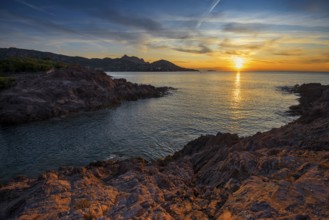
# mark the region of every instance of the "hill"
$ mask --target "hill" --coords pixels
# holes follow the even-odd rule
[[[102,71],[89,69],[83,67],[72,66],[65,68],[54,69],[45,74],[24,75],[15,77],[0,77],[0,116],[0,124],[10,125],[64,116],[77,112],[98,110],[98,109],[117,106],[124,101],[132,101],[147,98],[160,97],[168,93],[169,88],[165,87],[156,87],[149,85],[144,85],[128,82],[124,79],[113,79]]]
[[[0,48],[0,60],[23,58],[29,58],[41,60],[50,60],[56,62],[71,64],[78,64],[85,67],[100,69],[106,71],[120,71],[124,72],[131,71],[159,71],[163,72],[170,71],[194,71],[196,70],[184,68],[176,65],[175,64],[165,60],[161,60],[150,63],[144,61],[144,59],[132,56],[132,57],[125,55],[120,58],[102,58],[104,59],[96,58],[92,58],[90,59],[82,57],[76,56],[69,56],[47,52],[15,48]]]

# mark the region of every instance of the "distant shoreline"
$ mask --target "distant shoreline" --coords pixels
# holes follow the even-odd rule
[[[144,61],[144,59],[133,56],[129,56],[125,55],[120,58],[109,58],[107,57],[102,59],[98,58],[87,58],[75,56],[70,56],[52,53],[50,52],[43,52],[35,50],[31,50],[15,48],[0,48],[0,62],[7,59],[35,59],[36,62],[56,62],[61,64],[78,65],[89,68],[105,71],[156,71],[160,72],[183,71],[198,71],[193,69],[181,67],[169,61],[163,59],[152,62],[148,62]]]

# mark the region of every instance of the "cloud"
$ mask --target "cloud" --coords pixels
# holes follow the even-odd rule
[[[206,18],[207,17],[211,14],[211,13],[216,7],[220,2],[222,0],[213,0],[213,1],[210,7],[209,8],[207,13],[201,17],[197,23],[196,28],[198,28],[202,25]]]
[[[290,50],[281,50],[272,52],[273,55],[284,56],[300,56],[304,54],[304,51],[300,49],[292,49]]]
[[[251,41],[246,43],[235,42],[227,38],[226,37],[219,45],[220,53],[225,55],[244,56],[249,56],[257,53],[260,51],[267,50],[277,44],[281,39],[282,38],[276,38],[258,41],[254,41],[254,39],[248,39]]]
[[[212,51],[211,49],[206,46],[202,44],[199,44],[197,48],[172,48],[175,50],[181,52],[191,53],[200,54],[204,54],[211,53]]]
[[[174,45],[178,43],[176,42],[173,43],[175,44],[172,44],[168,42],[158,41],[154,41],[156,42],[150,42],[145,44],[148,48],[157,49],[168,49],[181,52],[196,54],[206,54],[214,52],[212,50],[212,49],[201,43],[197,44],[198,45],[193,45],[193,42],[180,42],[181,45],[180,46]]]
[[[30,8],[37,11],[50,15],[53,15],[51,16],[56,15],[42,8],[35,5],[34,5],[22,0],[14,0],[17,2]]]
[[[275,38],[258,42],[253,42],[241,44],[242,43],[234,43],[229,39],[226,38],[219,44],[220,48],[225,48],[245,50],[258,50],[268,48],[272,46],[280,40],[282,38]]]
[[[311,13],[293,12],[289,13],[283,12],[280,13],[276,12],[259,12],[249,13],[237,11],[226,11],[215,15],[207,19],[207,23],[211,24],[210,27],[212,27],[215,25],[221,25],[225,27],[225,24],[229,29],[232,28],[250,29],[253,31],[261,30],[265,29],[272,30],[273,28],[277,29],[281,27],[286,27],[286,30],[291,30],[291,28],[309,27],[310,28],[319,27],[328,28],[329,26],[328,17],[321,15],[312,15]],[[190,19],[191,20],[195,19],[192,16]],[[187,21],[185,17],[185,23]]]
[[[73,34],[84,35],[74,30],[63,25],[60,25],[47,19],[41,19],[37,17],[35,17],[24,15],[19,14],[2,12],[0,18],[7,20],[8,22],[15,23],[16,27],[18,22],[18,24],[23,24],[28,25],[34,28],[34,30],[46,29],[47,31],[51,31],[56,32]]]
[[[253,62],[258,62],[262,63],[271,64],[280,63],[278,61],[274,61],[270,60],[271,61],[267,60],[256,59],[252,59]]]
[[[312,64],[316,63],[317,64],[329,64],[329,55],[328,53],[324,53],[324,54],[314,57],[308,58],[303,60],[303,63]]]
[[[263,62],[281,60],[284,64],[292,60],[309,62],[324,64],[329,59],[328,55],[320,54],[328,52],[329,19],[320,12],[327,8],[329,1],[319,0],[294,0],[290,1],[278,0],[280,7],[267,10],[263,10],[261,4],[253,10],[249,10],[253,4],[248,4],[249,9],[237,11],[237,3],[217,0],[198,1],[200,0],[178,1],[175,5],[173,0],[160,2],[147,0],[135,1],[114,0],[110,1],[82,1],[78,4],[74,1],[60,0],[53,1],[47,0],[15,0],[5,2],[0,10],[0,28],[3,32],[0,37],[1,45],[23,45],[23,47],[38,47],[43,44],[51,50],[56,47],[74,54],[83,51],[84,55],[91,51],[95,54],[99,51],[105,51],[101,56],[107,53],[118,54],[124,50],[128,53],[136,53],[137,56],[146,51],[148,52],[148,56],[160,56],[164,54],[174,58],[183,56],[185,60],[192,59],[210,59],[210,55],[225,60],[233,56],[248,56],[248,60],[259,60]],[[289,2],[291,8],[283,9],[281,5]],[[200,7],[185,7],[192,2]],[[62,16],[49,16],[49,12],[53,12]],[[216,12],[214,8],[222,6],[220,12]],[[204,16],[200,17],[200,8],[203,8]],[[202,25],[202,29],[195,28],[198,23]],[[241,0],[245,6],[247,2]]]
[[[139,44],[144,41],[146,37],[146,33],[143,31],[118,31],[106,30],[99,28],[93,28],[85,31],[87,35],[91,38],[96,39],[103,41],[115,41],[119,43],[132,44]]]
[[[329,4],[328,0],[311,0],[313,1],[307,0],[300,0],[298,1],[288,1],[287,0],[286,5],[292,9],[297,10],[295,9],[300,10],[304,12],[312,13],[316,14],[329,15]]]
[[[92,25],[84,26],[82,31],[77,25],[73,28],[69,26],[69,23],[60,24],[47,19],[40,19],[36,17],[11,13],[12,14],[5,13],[1,13],[0,20],[4,19],[8,22],[0,25],[1,28],[6,30],[6,34],[10,34],[10,32],[15,32],[15,30],[11,30],[11,26],[7,24],[9,22],[14,23],[16,28],[19,24],[24,25],[24,28],[28,27],[32,30],[40,32],[39,36],[40,35],[44,36],[44,34],[55,36],[61,36],[61,38],[74,38],[78,41],[81,39],[99,41],[105,43],[107,43],[112,40],[123,43],[138,44],[144,37],[146,31],[128,31],[112,30],[101,28],[96,25]]]
[[[161,31],[163,28],[161,24],[161,23],[147,17],[122,13],[116,10],[111,10],[107,11],[102,11],[92,12],[92,15],[96,17],[100,18],[106,21],[116,24],[121,25],[125,27],[134,28],[142,30],[153,31]]]
[[[187,53],[196,54],[205,54],[209,55],[214,52],[211,48],[202,42],[200,41],[188,41],[190,40],[184,41],[177,40],[169,41],[161,41],[159,38],[158,40],[145,43],[145,46],[151,49],[155,49],[170,50]]]
[[[183,40],[190,39],[192,36],[189,30],[173,30],[163,29],[163,30],[156,32],[152,32],[148,34],[150,34],[157,37],[171,39]]]
[[[253,33],[258,32],[261,30],[268,29],[268,25],[263,24],[259,23],[228,23],[223,25],[223,31],[235,33],[248,33],[255,34]]]
[[[251,53],[251,51],[234,50],[233,50],[225,50],[219,53],[226,55],[241,56],[249,56]]]

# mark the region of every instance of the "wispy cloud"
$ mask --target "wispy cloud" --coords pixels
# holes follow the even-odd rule
[[[278,25],[292,26],[315,27],[320,27],[329,28],[328,17],[324,16],[314,16],[314,14],[298,13],[290,13],[258,12],[250,13],[233,10],[231,11],[227,11],[219,13],[207,18],[206,22],[211,24],[212,26],[218,24],[247,24],[245,25],[252,24],[262,24],[273,25],[280,26]],[[176,17],[177,20],[182,20],[186,22],[192,20],[192,21],[196,19],[193,17]]]
[[[304,59],[302,62],[304,63],[311,64],[329,64],[329,57],[323,56],[319,56],[317,57]]]
[[[300,49],[290,49],[288,50],[279,50],[272,52],[273,55],[284,56],[300,56],[304,54],[304,51]]]
[[[50,15],[54,16],[55,14],[52,13],[42,8],[27,2],[22,0],[14,0],[17,2],[30,8],[37,11]]]
[[[238,33],[250,33],[252,34],[264,29],[265,29],[269,26],[262,24],[254,24],[236,23],[228,23],[224,25],[223,26],[223,30],[227,32]]]
[[[44,0],[15,0],[13,1],[4,1],[0,10],[0,28],[2,32],[0,39],[1,45],[8,46],[34,47],[38,49],[38,45],[45,44],[44,48],[67,51],[71,54],[81,55],[102,53],[119,54],[123,52],[138,56],[148,56],[154,58],[164,58],[164,54],[173,59],[182,61],[196,60],[195,65],[205,65],[214,66],[221,61],[225,62],[235,56],[243,56],[262,65],[281,62],[285,64],[289,62],[300,63],[304,61],[325,64],[327,68],[328,55],[324,55],[329,49],[329,16],[325,15],[329,5],[329,0],[305,0],[297,1],[271,0],[264,2],[264,11],[261,7],[262,1],[252,1],[248,3],[244,0],[229,1],[213,0],[202,1],[198,0],[174,0],[162,1],[136,0],[91,1],[72,1],[60,0],[56,1]],[[192,2],[194,7],[185,7]],[[278,6],[272,9],[268,5]],[[240,6],[246,10],[239,10]],[[52,16],[56,14],[62,16]]]
[[[197,23],[196,28],[202,27],[201,26],[204,22],[205,20],[212,12],[220,2],[222,0],[213,0],[213,1],[207,13],[201,17]]]
[[[287,6],[288,7],[299,10],[303,11],[303,12],[320,14],[323,15],[329,15],[329,4],[328,0],[319,0],[307,1],[303,0],[305,1],[286,1],[285,3]]]
[[[204,45],[200,43],[197,48],[193,47],[195,48],[172,48],[175,50],[181,52],[191,53],[200,54],[204,54],[211,53],[212,51],[211,49]]]
[[[262,50],[267,50],[275,45],[279,42],[281,38],[275,38],[267,40],[264,40],[256,42],[240,43],[242,42],[234,42],[226,37],[219,45],[220,52],[229,55],[250,56],[248,55],[254,54]]]
[[[141,30],[154,31],[161,31],[162,29],[162,24],[150,18],[144,16],[125,14],[127,13],[121,13],[120,11],[116,10],[109,10],[107,11],[103,11],[91,12],[93,16],[97,17],[109,22],[127,27],[133,28]]]

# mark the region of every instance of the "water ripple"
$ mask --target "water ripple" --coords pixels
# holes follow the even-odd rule
[[[0,127],[0,181],[19,175],[35,176],[45,170],[54,169],[64,165],[84,165],[94,161],[108,159],[122,159],[130,157],[143,157],[150,160],[166,156],[180,149],[189,141],[203,134],[215,134],[220,131],[235,133],[244,136],[282,126],[294,119],[284,113],[289,106],[297,103],[295,94],[284,94],[275,88],[282,86],[311,82],[329,83],[328,75],[311,73],[302,77],[297,73],[276,74],[268,73],[240,73],[239,77],[234,73],[188,73],[110,73],[114,77],[127,79],[134,82],[152,84],[158,86],[171,86],[180,89],[175,91],[172,95],[157,99],[147,99],[134,102],[128,102],[115,109],[107,109],[94,112],[78,114],[62,119],[55,119],[12,127]]]

